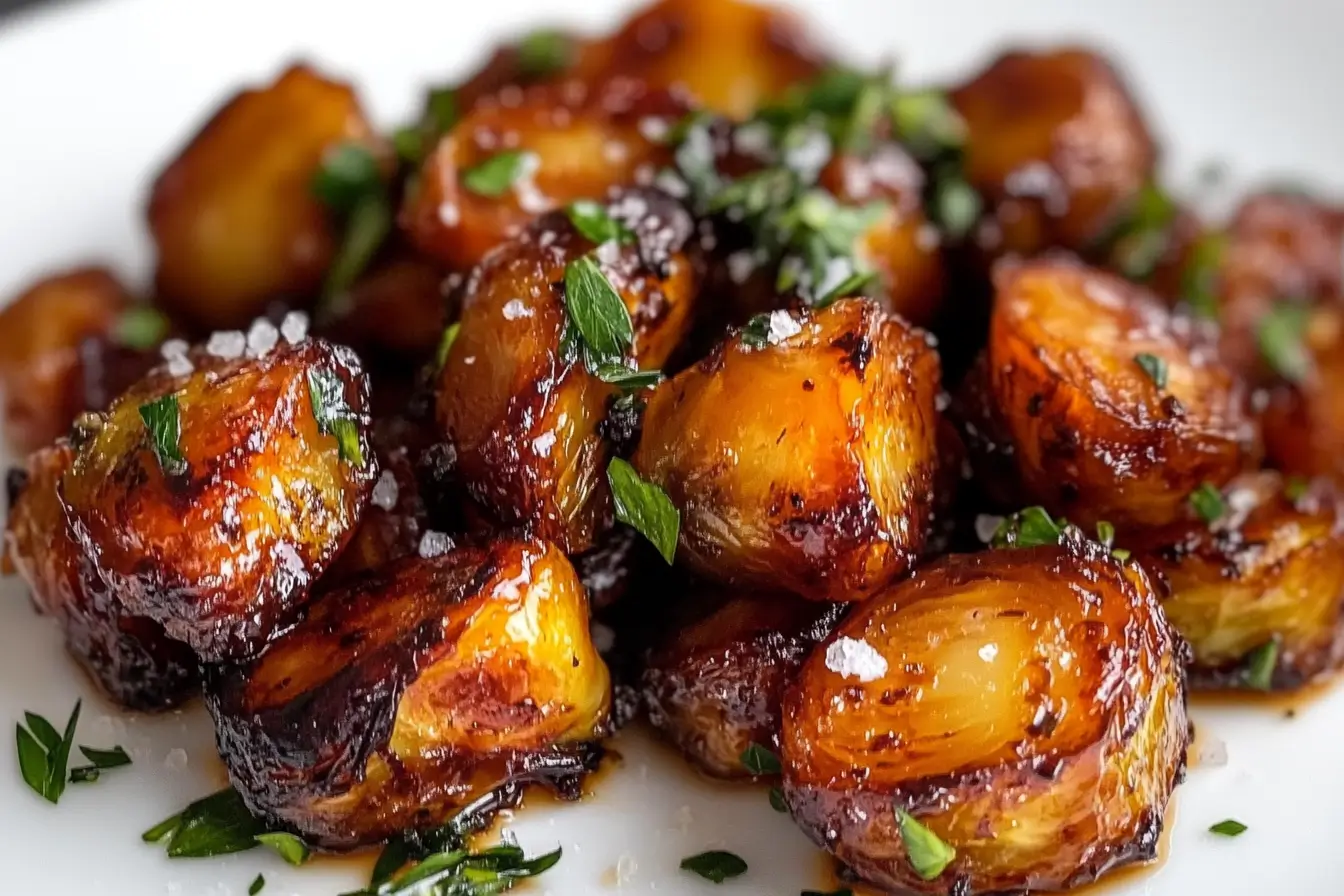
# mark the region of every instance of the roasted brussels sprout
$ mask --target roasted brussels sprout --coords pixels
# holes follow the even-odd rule
[[[578,81],[526,88],[519,97],[512,94],[481,101],[450,130],[427,157],[401,211],[400,224],[416,247],[452,270],[466,271],[542,213],[580,199],[603,200],[613,188],[635,185],[637,171],[653,172],[671,159],[671,148],[650,137],[650,121],[669,128],[688,110],[684,104],[666,93],[649,92],[637,84],[621,82],[588,87]]]
[[[785,801],[804,830],[865,880],[900,893],[965,894],[1056,890],[1092,880],[1117,865],[1154,856],[1169,795],[1182,774],[1189,738],[1182,647],[1158,607],[1157,597],[1139,566],[1123,566],[1098,544],[1072,542],[1062,546],[1002,550],[943,558],[863,604],[811,655],[785,699],[782,744]],[[917,836],[912,819],[938,839]]]
[[[634,14],[617,32],[587,50],[577,73],[588,80],[627,79],[659,88],[687,89],[703,107],[737,118],[745,118],[764,103],[777,98],[791,86],[814,76],[826,66],[826,58],[808,34],[806,24],[789,11],[773,6],[735,0],[659,0]]]
[[[743,754],[753,743],[777,752],[781,720],[780,707],[785,688],[792,683],[809,651],[832,630],[846,605],[803,600],[790,595],[712,593],[700,596],[701,612],[688,623],[674,628],[649,656],[641,683],[650,721],[695,764],[710,775],[727,778],[749,777],[753,773],[743,763]]]
[[[442,433],[455,451],[457,476],[467,495],[495,526],[520,527],[573,553],[589,548],[612,514],[605,474],[608,447],[599,430],[615,390],[561,349],[568,318],[563,289],[567,265],[592,256],[626,305],[633,323],[632,357],[641,369],[658,369],[689,329],[700,277],[690,216],[674,201],[659,193],[635,190],[609,202],[609,214],[635,232],[633,243],[608,242],[593,257],[594,244],[578,231],[563,211],[547,214],[492,254],[466,285],[459,331],[438,378],[437,414]]]
[[[6,440],[23,454],[47,445],[66,432],[75,415],[87,409],[83,401],[81,352],[84,342],[109,335],[131,302],[127,292],[111,273],[102,268],[83,268],[41,278],[0,311],[0,395],[3,399]]]
[[[935,401],[939,386],[939,360],[923,334],[864,299],[844,299],[820,311],[777,311],[726,341],[706,359],[656,388],[649,400],[634,463],[643,477],[661,486],[682,513],[679,557],[700,573],[735,586],[788,591],[819,600],[858,601],[908,568],[924,544],[937,462]]]
[[[307,841],[330,848],[345,848],[444,823],[455,810],[505,783],[581,773],[584,745],[602,736],[610,699],[609,676],[588,635],[588,604],[574,570],[558,549],[541,543],[503,541],[484,548],[461,548],[433,558],[412,557],[382,568],[313,603],[305,620],[250,664],[213,670],[207,675],[207,701],[231,778],[252,811],[299,832]]]
[[[244,327],[276,298],[303,299],[315,295],[332,260],[338,236],[326,209],[312,191],[313,179],[328,148],[346,141],[373,142],[373,133],[351,88],[300,64],[287,70],[270,86],[241,92],[224,105],[157,178],[152,189],[146,214],[157,250],[156,288],[160,301],[178,317],[204,330]]]
[[[118,704],[137,710],[161,710],[174,706],[195,694],[197,687],[197,661],[186,646],[168,639],[160,625],[146,618],[131,616],[118,603],[115,596],[91,572],[94,562],[70,536],[65,515],[57,491],[58,483],[74,461],[74,452],[68,443],[61,442],[31,455],[17,480],[22,483],[9,508],[4,539],[5,556],[29,586],[35,607],[60,623],[68,649],[108,697]]]
[[[949,96],[968,127],[963,160],[963,176],[988,204],[989,220],[978,236],[979,245],[997,255],[1011,252],[1032,254],[1053,246],[1082,252],[1100,238],[1152,175],[1157,153],[1141,113],[1119,75],[1105,59],[1084,49],[1065,48],[1044,52],[1008,52]]]
[[[1195,684],[1209,687],[1292,688],[1338,667],[1344,656],[1344,527],[1339,496],[1328,482],[1285,481],[1279,474],[1264,472],[1240,476],[1225,487],[1220,503],[1221,515],[1211,522],[1192,512],[1189,520],[1136,536],[1123,545],[1168,590],[1162,606],[1173,627],[1189,642],[1193,652],[1192,677]]]
[[[984,367],[989,387],[972,389],[991,404],[971,412],[992,419],[989,429],[1000,434],[1027,500],[1089,527],[1102,520],[1121,526],[1162,525],[1180,517],[1188,496],[1205,481],[1219,486],[1255,461],[1259,435],[1249,414],[1245,385],[1220,361],[1211,337],[1185,318],[1173,317],[1142,289],[1118,278],[1062,260],[1000,264],[995,273],[996,294]]]
[[[189,354],[177,354],[118,399],[105,415],[81,422],[73,467],[61,478],[60,493],[76,539],[92,559],[90,578],[100,580],[130,613],[154,619],[208,661],[251,655],[291,623],[316,579],[348,540],[379,471],[367,440],[367,383],[353,353],[313,338],[270,345],[279,335],[262,323],[249,340],[254,350],[243,356],[242,333],[216,339]]]

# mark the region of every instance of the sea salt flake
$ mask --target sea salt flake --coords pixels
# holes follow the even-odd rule
[[[280,328],[280,332],[287,341],[292,344],[297,344],[302,342],[307,338],[309,326],[309,318],[306,313],[299,311],[289,311],[283,319]]]
[[[194,366],[190,359],[184,355],[174,355],[168,359],[167,366],[168,373],[174,377],[181,377],[190,375],[194,370]]]
[[[250,357],[260,358],[266,356],[278,343],[280,336],[279,330],[268,320],[264,318],[259,318],[254,321],[247,334],[247,350]]]
[[[443,555],[454,549],[455,544],[451,537],[445,533],[433,530],[428,530],[422,534],[418,549],[418,553],[421,558],[429,559]]]
[[[179,339],[171,339],[164,342],[160,347],[161,357],[165,360],[171,360],[175,357],[185,356],[189,349],[189,345],[185,340]]]
[[[235,360],[242,357],[246,349],[246,335],[239,330],[229,330],[213,332],[206,345],[206,351],[211,355],[224,360]]]
[[[532,316],[532,311],[521,299],[513,298],[504,305],[502,311],[504,318],[511,321],[520,319]]]
[[[785,340],[802,332],[802,327],[787,310],[777,310],[770,313],[767,337],[770,344],[775,345],[779,344]]]
[[[827,668],[845,678],[857,678],[862,684],[875,681],[883,677],[888,671],[888,664],[884,657],[865,641],[842,636],[827,648],[825,662]]]
[[[399,492],[399,488],[395,475],[389,470],[384,470],[373,488],[371,499],[374,505],[386,511],[391,511],[397,504]]]
[[[1198,766],[1217,768],[1227,766],[1229,761],[1227,745],[1225,741],[1205,734],[1201,734],[1198,752]]]

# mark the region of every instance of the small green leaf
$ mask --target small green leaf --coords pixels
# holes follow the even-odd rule
[[[757,350],[765,348],[769,343],[770,313],[761,313],[753,316],[739,332],[740,340],[744,346]]]
[[[608,467],[608,478],[612,491],[617,519],[633,527],[655,546],[668,564],[672,564],[676,550],[681,515],[661,487],[643,480],[629,463],[619,458],[613,458]]]
[[[780,774],[782,770],[778,757],[769,749],[757,743],[752,742],[743,752],[740,757],[740,761],[749,773],[755,776]]]
[[[1200,237],[1191,249],[1189,258],[1182,272],[1181,297],[1196,315],[1210,319],[1217,319],[1219,310],[1218,289],[1219,272],[1226,243],[1226,236],[1217,232],[1210,232]]]
[[[1129,560],[1132,555],[1131,551],[1127,549],[1116,548],[1111,551],[1113,557],[1122,564]]]
[[[70,769],[69,783],[92,783],[98,781],[101,775],[100,769],[92,765],[74,767]]]
[[[742,858],[731,852],[715,850],[705,852],[683,859],[680,864],[680,868],[694,873],[714,883],[721,883],[726,880],[740,876],[748,870],[747,864]]]
[[[323,287],[323,301],[328,304],[346,293],[368,266],[391,232],[393,224],[393,212],[388,198],[381,188],[365,194],[355,201],[346,220],[342,242],[328,271]]]
[[[80,745],[79,750],[94,767],[105,770],[132,764],[132,760],[122,747],[118,745],[109,750],[101,749]]]
[[[599,245],[607,242],[628,243],[635,239],[635,234],[624,224],[611,217],[606,207],[600,203],[587,200],[580,200],[570,204],[566,209],[567,214],[574,227],[590,241]]]
[[[380,854],[371,873],[370,885],[375,887],[389,880],[409,862],[412,857],[409,845],[403,837],[394,837],[387,842]]]
[[[30,731],[19,724],[16,728],[17,751],[21,774],[24,780],[35,793],[46,798],[46,782],[48,778],[48,760],[46,751]]]
[[[1168,380],[1168,366],[1166,360],[1148,353],[1141,353],[1134,356],[1135,362],[1152,381],[1159,390],[1166,387]]]
[[[1203,482],[1188,498],[1189,503],[1199,516],[1207,523],[1211,524],[1222,518],[1227,512],[1227,506],[1222,494],[1218,488],[1207,482]]]
[[[1310,486],[1310,480],[1302,476],[1290,476],[1286,481],[1284,487],[1284,495],[1287,500],[1293,503],[1300,501],[1306,494]]]
[[[263,874],[258,874],[248,888],[248,896],[256,896],[261,892],[265,885],[265,880]]]
[[[182,822],[182,812],[168,818],[149,829],[142,834],[142,841],[149,843],[157,843],[175,832]]]
[[[139,414],[150,438],[150,446],[161,468],[166,475],[177,476],[186,472],[187,465],[180,449],[180,415],[178,399],[175,394],[167,394],[158,399],[139,406]]]
[[[326,152],[312,182],[312,190],[315,196],[334,211],[348,215],[360,200],[370,193],[381,193],[383,189],[380,169],[376,159],[368,147],[357,143],[348,142],[336,145]]]
[[[265,826],[252,816],[237,791],[230,787],[189,804],[176,820],[166,850],[169,858],[186,858],[207,857],[249,850],[259,845],[256,836],[265,833]],[[169,822],[165,822],[146,834],[146,840],[152,832],[162,838],[161,829]]]
[[[290,865],[297,866],[304,864],[310,856],[310,850],[303,840],[292,834],[284,832],[269,832],[255,835],[256,841],[269,847]]]
[[[1312,371],[1312,359],[1304,341],[1311,312],[1305,305],[1289,302],[1279,302],[1260,321],[1257,330],[1257,339],[1261,355],[1270,368],[1291,383],[1301,383]]]
[[[1272,688],[1274,674],[1277,664],[1280,648],[1277,640],[1271,640],[1256,648],[1247,655],[1245,663],[1244,680],[1248,687],[1258,690],[1267,691]]]
[[[25,712],[25,721],[32,734],[47,752],[57,750],[61,742],[61,735],[47,719],[42,716],[29,712]]]
[[[67,723],[66,729],[56,750],[49,753],[47,757],[48,768],[45,797],[54,804],[58,802],[66,787],[68,763],[83,700],[77,700]]]
[[[620,364],[599,364],[594,373],[599,379],[624,391],[631,392],[653,387],[662,381],[664,377],[661,371],[655,370],[644,371],[632,369]]]
[[[967,128],[964,121],[948,100],[944,92],[937,89],[894,93],[891,108],[893,124],[898,139],[908,147],[912,155],[926,161],[961,147],[965,141]]]
[[[1248,826],[1234,819],[1228,819],[1210,826],[1209,831],[1214,834],[1226,837],[1236,837],[1248,830]]]
[[[566,307],[584,342],[600,364],[618,361],[632,343],[633,329],[631,319],[623,301],[593,258],[586,255],[567,263],[564,279]]]
[[[442,369],[461,328],[460,322],[454,322],[443,331],[436,353],[436,365],[438,369]]]
[[[460,111],[456,89],[452,87],[433,88],[427,93],[422,124],[431,139],[436,140],[456,124],[460,116]]]
[[[786,813],[788,810],[782,790],[778,787],[770,787],[768,796],[771,807],[777,812]]]
[[[464,187],[475,194],[490,198],[499,198],[511,189],[514,183],[526,175],[537,163],[537,158],[534,154],[518,150],[508,150],[490,157],[463,173],[462,182]]]
[[[1114,543],[1115,533],[1115,529],[1113,525],[1107,521],[1098,521],[1096,528],[1099,542],[1106,547],[1111,547]]]
[[[517,46],[517,58],[519,70],[525,79],[539,79],[551,76],[567,69],[573,64],[576,56],[576,47],[572,38],[562,32],[551,29],[542,29],[533,32],[522,39]]]
[[[363,449],[359,430],[354,413],[346,401],[344,383],[333,370],[324,367],[308,370],[310,400],[313,416],[320,432],[336,439],[340,458],[356,467],[362,467],[364,463]]]
[[[161,344],[170,330],[170,322],[164,314],[156,309],[145,305],[138,305],[123,311],[115,323],[112,332],[112,337],[118,343],[129,348],[145,351],[151,350]]]
[[[904,810],[898,808],[896,812],[900,834],[906,850],[907,857],[916,873],[921,879],[928,881],[939,877],[956,856],[956,850],[941,839],[929,829]]]
[[[967,236],[980,217],[982,206],[981,198],[974,188],[958,173],[945,172],[935,185],[932,210],[935,222],[952,240],[960,240]]]
[[[1063,531],[1062,523],[1053,519],[1045,509],[1039,506],[1032,506],[1024,509],[1003,520],[999,525],[992,538],[990,543],[993,548],[1011,547],[1016,548],[1024,548],[1058,544]]]

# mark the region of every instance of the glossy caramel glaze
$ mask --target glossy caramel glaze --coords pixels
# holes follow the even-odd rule
[[[95,561],[89,573],[102,581],[131,613],[152,617],[208,661],[251,655],[292,622],[312,586],[350,536],[378,475],[377,460],[368,442],[367,383],[354,353],[311,338],[294,345],[283,340],[264,356],[226,360],[200,348],[190,353],[191,372],[177,377],[162,365],[113,403],[108,412],[85,423],[72,468],[61,478],[60,492],[75,537]],[[320,431],[312,407],[310,377],[325,374],[337,378],[353,420],[360,458],[341,459],[336,438]],[[164,473],[139,408],[169,394],[176,395],[184,473]]]
[[[735,586],[788,591],[819,600],[858,600],[907,569],[925,542],[936,465],[938,360],[923,334],[864,299],[846,299],[817,312],[775,312],[776,336],[755,349],[738,334],[724,342],[706,359],[656,388],[649,400],[635,465],[644,477],[662,486],[681,513],[679,559],[704,575]]]
[[[557,549],[539,542],[500,541],[483,548],[462,548],[434,558],[413,557],[388,565],[315,602],[302,622],[254,662],[215,671],[207,680],[207,703],[232,780],[252,810],[327,848],[344,848],[375,842],[404,831],[443,824],[457,809],[510,781],[543,778],[554,768],[572,775],[580,746],[603,736],[610,698],[609,676],[589,637],[587,600],[571,565]]]
[[[671,162],[671,146],[649,136],[671,127],[689,108],[666,92],[651,92],[636,82],[622,80],[590,86],[580,81],[505,90],[495,99],[483,99],[448,132],[426,158],[401,210],[400,224],[414,245],[449,269],[465,271],[482,260],[486,253],[516,234],[540,214],[580,199],[603,200],[616,187],[633,186],[641,170],[649,181],[658,167]],[[520,175],[498,196],[477,194],[467,178],[470,170],[504,152],[525,153]]]
[[[168,639],[158,622],[128,614],[91,571],[94,562],[71,536],[57,492],[57,484],[73,462],[75,453],[68,443],[61,442],[32,454],[16,479],[19,484],[11,498],[4,533],[4,556],[28,585],[35,607],[60,624],[68,650],[112,701],[133,710],[148,711],[168,709],[195,695],[198,686],[196,659],[185,645]]]
[[[751,743],[778,752],[783,692],[793,682],[806,656],[832,629],[847,605],[804,600],[788,594],[712,593],[706,613],[668,632],[663,641],[649,656],[642,679],[642,691],[651,723],[676,745],[691,762],[710,775],[727,778],[751,777],[741,758]]]
[[[1009,51],[949,95],[967,125],[963,174],[986,202],[987,218],[976,238],[980,246],[996,256],[1009,253],[1032,254],[1051,247],[1083,251],[1099,239],[1152,175],[1157,152],[1141,113],[1118,73],[1104,58],[1083,48],[1062,48],[1039,52]]]
[[[989,380],[980,397],[991,404],[974,412],[994,420],[989,428],[1001,434],[1025,499],[1088,527],[1103,519],[1119,526],[1162,525],[1180,517],[1190,494],[1205,481],[1220,485],[1256,460],[1259,434],[1249,413],[1246,387],[1219,359],[1213,339],[1190,320],[1172,316],[1145,291],[1114,276],[1064,261],[1047,260],[1028,263],[1002,263],[995,272],[996,295],[983,373]],[[1135,359],[1140,354],[1149,354],[1165,363],[1167,382],[1161,388]]]
[[[859,606],[813,654],[785,698],[783,736],[784,794],[792,814],[809,835],[866,880],[898,893],[971,894],[1059,889],[1092,880],[1113,866],[1153,857],[1168,797],[1183,771],[1189,736],[1182,645],[1161,614],[1157,596],[1139,566],[1123,566],[1096,544],[1072,541],[1067,545],[945,557]],[[923,880],[910,865],[895,810],[907,811],[957,852],[952,862],[934,880]],[[841,637],[859,642],[882,661],[853,667],[827,659]]]
[[[1136,536],[1124,544],[1166,590],[1163,607],[1169,621],[1192,647],[1192,678],[1197,687],[1247,687],[1247,658],[1272,640],[1278,644],[1271,683],[1274,688],[1294,688],[1337,668],[1344,659],[1344,524],[1338,492],[1322,480],[1290,499],[1284,477],[1269,471],[1240,476],[1224,488],[1227,517],[1211,524],[1196,517]]]
[[[373,132],[352,89],[302,65],[293,66],[267,87],[242,91],[220,108],[154,181],[146,213],[158,256],[154,282],[159,300],[176,316],[203,331],[243,327],[278,298],[301,299],[315,295],[335,254],[339,233],[327,210],[312,192],[311,184],[327,149],[346,141],[373,142]]]
[[[592,548],[596,535],[609,524],[611,509],[606,470],[609,447],[602,426],[614,389],[590,373],[580,359],[570,363],[561,356],[561,338],[567,319],[563,288],[566,265],[596,249],[560,211],[542,217],[517,237],[501,245],[469,279],[464,289],[460,330],[438,378],[437,416],[441,432],[453,449],[459,485],[485,517],[486,526],[520,527],[573,553]],[[637,240],[627,245],[606,244],[596,254],[601,269],[625,302],[634,326],[633,358],[641,369],[658,369],[689,330],[701,276],[694,249],[691,217],[673,200],[653,191],[632,191],[609,202],[611,214],[635,230]]]
[[[106,269],[88,267],[42,277],[0,310],[0,399],[3,403],[4,437],[18,452],[27,454],[49,444],[65,433],[76,414],[87,409],[82,396],[82,345],[107,335],[131,301],[123,285]]]

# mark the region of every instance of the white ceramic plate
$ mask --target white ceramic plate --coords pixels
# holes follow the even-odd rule
[[[324,0],[234,0],[209,4],[176,0],[114,0],[73,5],[8,21],[0,27],[0,290],[5,295],[45,269],[91,258],[113,261],[131,276],[144,278],[148,253],[140,210],[148,177],[228,91],[244,80],[264,80],[293,55],[304,55],[354,79],[382,122],[394,123],[409,115],[424,82],[467,69],[495,36],[557,18],[596,28],[614,21],[622,0],[492,0],[488,3],[393,0],[359,4]],[[802,4],[858,60],[894,55],[912,77],[938,77],[976,66],[998,44],[1079,37],[1109,45],[1127,65],[1166,144],[1168,169],[1179,181],[1210,158],[1225,161],[1240,181],[1287,174],[1339,189],[1344,183],[1344,120],[1336,103],[1344,72],[1344,4],[1322,0],[1130,0],[1118,4],[1069,0],[945,0],[929,7],[900,0],[819,0]],[[168,860],[138,834],[224,780],[206,716],[198,706],[160,718],[127,715],[102,702],[63,651],[55,627],[33,615],[17,581],[0,581],[0,723],[33,709],[61,723],[78,696],[86,702],[79,743],[126,745],[136,762],[93,785],[70,788],[58,808],[41,801],[21,783],[12,747],[0,746],[0,864],[7,893],[77,892],[91,896],[243,893],[259,871],[267,877],[265,896],[328,896],[363,884],[370,862],[322,861],[295,871],[264,850],[212,860]],[[1233,708],[1196,706],[1201,748],[1226,743],[1227,765],[1198,761],[1177,797],[1166,862],[1102,886],[1109,896],[1340,892],[1344,864],[1337,842],[1344,827],[1344,768],[1337,748],[1344,733],[1344,687],[1302,703],[1291,720],[1280,704]],[[637,733],[617,740],[625,762],[595,781],[596,796],[576,806],[535,803],[519,812],[512,827],[531,852],[563,845],[565,859],[527,891],[568,894],[655,890],[667,894],[792,894],[826,887],[822,854],[767,804],[764,790],[698,780],[670,753]],[[681,857],[710,848],[733,849],[750,863],[748,874],[718,889],[677,869]],[[1205,829],[1230,816],[1251,826],[1237,841],[1214,838]]]

